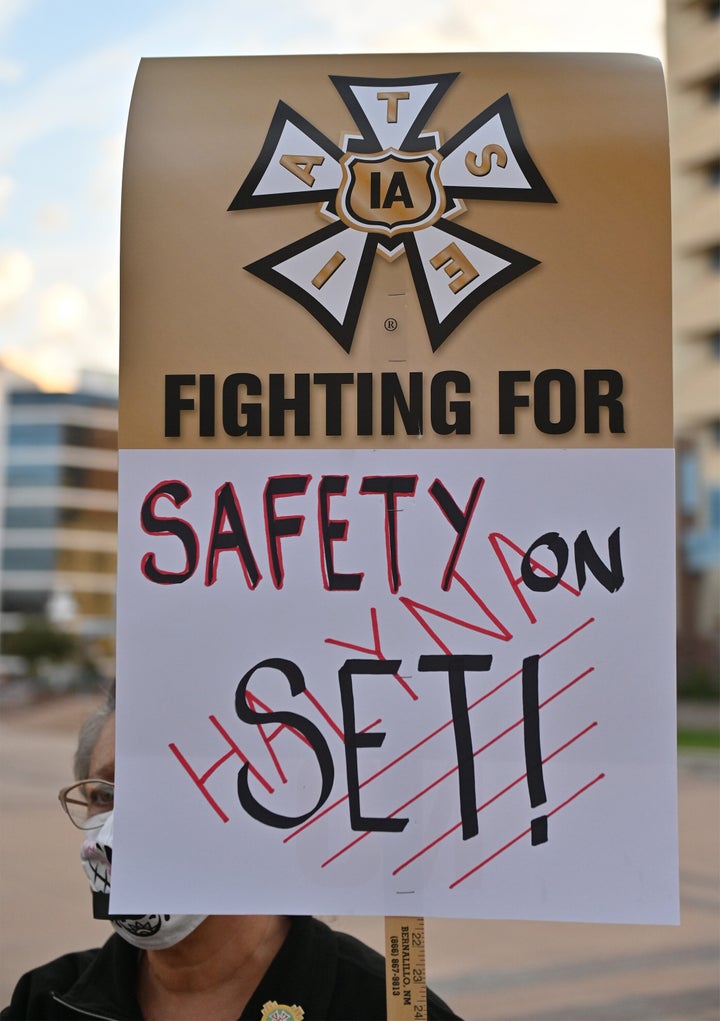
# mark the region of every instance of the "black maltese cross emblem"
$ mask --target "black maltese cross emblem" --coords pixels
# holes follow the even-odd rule
[[[465,200],[556,202],[526,148],[508,94],[496,100],[442,145],[437,132],[423,132],[424,125],[458,74],[391,79],[330,76],[361,133],[346,135],[340,148],[285,102],[279,102],[259,155],[229,207],[230,211],[314,202],[327,225],[244,268],[302,304],[348,353],[351,347],[376,252],[391,260],[404,253],[408,259],[432,350],[436,350],[482,301],[538,264],[536,260],[455,222],[466,209]]]

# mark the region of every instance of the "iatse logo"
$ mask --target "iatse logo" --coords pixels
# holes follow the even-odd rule
[[[343,177],[338,194],[337,211],[340,218],[347,226],[366,231],[379,232],[390,237],[429,226],[441,218],[445,207],[443,185],[438,173],[442,157],[435,151],[418,154],[402,152],[392,148],[372,156],[348,153],[341,158]]]
[[[228,209],[236,210],[314,202],[328,225],[244,268],[300,302],[349,353],[376,252],[390,259],[405,253],[408,258],[432,350],[436,350],[480,302],[538,264],[537,260],[456,223],[467,199],[539,202],[556,201],[525,147],[508,94],[498,99],[442,144],[437,132],[421,131],[458,73],[394,79],[330,76],[361,133],[346,135],[341,149],[286,103],[279,102],[260,153]]]

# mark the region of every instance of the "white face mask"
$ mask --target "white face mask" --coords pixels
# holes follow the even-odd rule
[[[173,946],[182,940],[205,920],[206,915],[151,915],[120,917],[108,916],[107,909],[110,887],[113,833],[113,812],[100,814],[96,818],[98,824],[87,832],[81,850],[81,862],[92,887],[95,909],[95,917],[109,917],[114,930],[129,943],[143,949],[163,949]]]

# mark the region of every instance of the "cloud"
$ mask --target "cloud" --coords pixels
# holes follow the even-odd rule
[[[15,184],[13,178],[8,175],[0,175],[0,218],[4,215],[10,196],[14,190]]]
[[[385,0],[366,0],[360,5],[338,4],[336,0],[308,0],[302,6],[288,0],[278,0],[271,12],[267,6],[250,7],[237,19],[237,0],[206,0],[200,10],[195,2],[176,5],[173,11],[130,31],[111,46],[101,47],[52,70],[19,96],[12,110],[0,116],[0,145],[9,156],[28,143],[51,132],[72,128],[122,130],[138,59],[143,55],[191,55],[201,53],[399,51],[514,49],[642,50],[660,53],[662,48],[660,3],[656,0],[605,0],[601,12],[589,19],[586,9],[574,0],[546,0],[541,4],[527,0],[485,0],[482,4],[468,5],[465,0],[450,0],[441,6],[434,0],[396,0],[390,10]],[[3,0],[17,12],[26,7],[24,0]]]
[[[119,304],[119,275],[117,271],[104,273],[98,280],[93,293],[93,303],[97,306],[99,313],[103,316],[117,320]]]
[[[31,0],[4,0],[0,8],[0,41],[17,20],[29,10],[31,6]]]
[[[3,0],[0,4],[0,48],[5,48],[7,44],[7,37],[16,24],[26,12],[30,10],[32,0]],[[0,85],[10,85],[19,81],[23,77],[24,67],[20,61],[6,57],[0,54]]]
[[[6,338],[2,346],[2,359],[6,365],[29,376],[45,388],[68,389],[76,385],[79,371],[86,369],[117,373],[118,339],[118,273],[99,274],[87,289],[67,281],[57,281],[41,288],[36,285],[32,293],[34,299],[31,309],[25,309],[22,329],[17,330],[15,339]]]
[[[63,203],[53,203],[42,207],[37,213],[35,219],[35,224],[42,233],[48,234],[52,234],[60,232],[66,228],[70,221],[70,211],[67,205]]]
[[[0,318],[9,318],[14,314],[22,301],[30,291],[34,278],[34,267],[30,256],[22,250],[17,249],[0,252]]]
[[[22,66],[19,62],[10,60],[4,58],[0,58],[0,83],[7,84],[11,84],[21,79],[23,73]]]
[[[12,160],[23,147],[57,132],[75,130],[107,130],[108,124],[118,124],[125,116],[134,73],[133,62],[121,47],[111,47],[93,51],[83,59],[75,60],[45,75],[15,98],[15,102],[0,113],[0,159]]]
[[[608,0],[590,17],[578,0],[486,0],[474,5],[462,0],[396,0],[391,9],[385,0],[366,0],[360,5],[338,4],[336,0],[275,0],[274,5],[257,5],[248,0],[207,0],[199,7],[194,0],[169,0],[157,5],[129,4],[114,33],[70,58],[59,43],[49,67],[28,60],[28,71],[37,66],[36,74],[21,79],[12,90],[12,103],[0,103],[0,154],[18,161],[0,180],[0,214],[17,233],[0,259],[0,316],[4,317],[3,342],[27,350],[57,351],[53,357],[80,365],[112,366],[117,356],[118,316],[117,275],[120,188],[123,139],[133,80],[140,57],[240,53],[307,53],[517,50],[615,50],[661,52],[661,0]],[[0,82],[19,76],[25,54],[8,49],[15,25],[36,0],[0,0],[0,57]],[[73,32],[77,14],[72,4],[55,21],[59,32]]]
[[[99,206],[106,206],[112,203],[116,203],[120,201],[125,133],[124,129],[101,139],[98,146],[98,158],[90,179],[90,191],[93,201]]]
[[[614,51],[662,53],[662,16],[660,0],[607,0],[593,17],[588,17],[586,8],[574,0],[546,0],[542,3],[528,0],[487,0],[473,5],[464,0],[447,0],[442,5],[433,0],[396,0],[390,11],[385,0],[366,0],[360,5],[340,5],[334,0],[309,0],[302,8],[310,23],[309,31],[291,36],[278,34],[276,38],[284,50],[293,49],[297,52],[326,52],[330,47],[340,52],[424,52],[501,50],[508,51]],[[249,37],[254,42],[253,28],[258,27],[251,17]]]
[[[119,271],[115,270],[103,274],[96,280],[89,297],[90,303],[90,317],[84,343],[84,352],[83,365],[92,365],[116,371],[119,345]]]
[[[38,307],[38,323],[42,334],[52,338],[67,339],[79,335],[88,317],[89,303],[85,293],[80,287],[66,283],[56,283],[47,288],[40,296]]]
[[[32,380],[44,389],[59,391],[69,391],[75,389],[77,381],[77,369],[72,359],[68,357],[68,352],[56,344],[37,345],[30,350],[14,346],[5,348],[2,354],[3,363],[8,369]]]

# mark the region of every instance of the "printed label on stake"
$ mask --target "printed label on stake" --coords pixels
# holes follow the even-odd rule
[[[427,1017],[427,997],[425,951],[425,931],[423,918],[410,916],[386,916],[385,921],[385,943],[387,1010],[388,1021],[424,1021]]]

